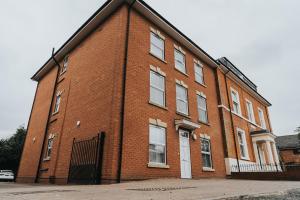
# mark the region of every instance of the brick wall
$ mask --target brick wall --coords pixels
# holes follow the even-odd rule
[[[280,150],[279,153],[280,151],[280,156],[283,162],[287,164],[288,163],[296,163],[300,164],[300,154],[296,154],[295,155],[294,150]]]
[[[193,178],[208,177],[225,177],[224,157],[220,122],[220,118],[217,106],[217,94],[214,70],[204,62],[204,76],[206,87],[195,82],[194,71],[194,59],[199,59],[187,49],[182,46],[186,54],[186,63],[187,75],[185,75],[175,69],[174,60],[174,44],[181,45],[179,43],[144,18],[136,12],[132,12],[129,42],[129,51],[127,76],[125,118],[124,147],[122,167],[122,179],[126,180],[152,178],[165,177],[180,177],[179,137],[178,133],[175,129],[174,120],[185,118],[198,123],[198,114],[197,107],[196,90],[203,92],[207,96],[209,124],[201,124],[200,129],[196,130],[197,140],[190,139],[192,174]],[[149,161],[149,118],[160,119],[167,124],[167,164],[171,167],[168,169],[146,167]],[[166,110],[153,105],[149,104],[150,82],[150,65],[160,68],[166,75]],[[175,79],[181,80],[188,85],[189,117],[187,118],[176,113],[176,106]],[[211,141],[213,165],[215,172],[203,172],[202,165],[199,134],[204,132],[211,137]],[[150,27],[157,29],[166,37],[165,42],[165,62],[161,61],[150,54]]]
[[[237,127],[245,131],[248,151],[249,155],[249,161],[255,162],[255,157],[253,148],[252,139],[249,132],[256,130],[260,130],[260,122],[258,114],[258,107],[263,110],[266,127],[268,130],[272,131],[269,119],[267,106],[260,102],[230,77],[227,77],[227,81],[225,79],[225,74],[221,70],[217,70],[217,75],[218,77],[222,104],[225,107],[220,108],[222,111],[224,116],[225,130],[226,139],[227,143],[228,155],[229,158],[236,158],[236,153],[234,140],[238,145],[238,139],[236,136],[235,140],[233,133],[237,134]],[[231,115],[228,109],[233,107],[231,96],[231,88],[237,91],[239,95],[240,106],[241,110],[241,116],[236,115],[232,114],[234,130],[232,128]],[[256,124],[251,123],[247,120],[248,118],[248,114],[246,106],[246,99],[252,102],[253,110]],[[237,144],[237,152],[239,158],[241,159],[240,149]],[[228,94],[226,91],[226,84],[227,82]],[[229,103],[228,101],[228,97],[229,95]]]
[[[40,155],[47,122],[49,111],[56,78],[57,74],[57,68],[53,68],[38,84],[36,94],[33,105],[29,124],[27,129],[28,129],[23,151],[20,163],[18,174],[17,181],[22,182],[33,182],[36,176],[38,168],[38,163]]]
[[[53,148],[50,160],[42,160],[39,176],[39,182],[49,182],[49,177],[54,177],[56,183],[64,183],[67,181],[73,138],[80,139],[90,138],[95,136],[101,131],[106,131],[106,138],[104,150],[103,171],[103,178],[109,182],[116,179],[118,157],[119,135],[120,105],[123,58],[124,58],[125,30],[127,15],[127,8],[123,6],[97,29],[69,54],[68,70],[59,76],[57,87],[54,93],[62,92],[59,113],[50,116],[49,126],[45,140],[46,144],[50,134],[55,134]],[[32,137],[38,137],[35,144],[34,148],[41,148],[42,141],[51,98],[50,93],[53,89],[53,84],[55,69],[40,81],[37,93],[37,98],[31,119],[19,176],[26,176],[35,177],[37,166],[32,168],[31,162],[38,164],[38,153],[32,154]],[[43,156],[46,153],[47,145],[45,145],[43,151]],[[76,126],[78,121],[80,121],[80,126]]]

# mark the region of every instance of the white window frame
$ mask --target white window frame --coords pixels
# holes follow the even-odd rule
[[[166,147],[167,141],[166,128],[158,125],[150,124],[149,125],[149,148],[148,146],[149,150],[148,149],[149,153],[149,163],[151,164],[166,165],[167,163],[167,149]],[[151,160],[150,151],[151,153],[150,145],[156,145],[163,146],[164,150],[164,163],[163,163],[152,161]],[[151,143],[151,127],[160,129],[164,131],[165,143],[166,144],[157,144]]]
[[[61,98],[61,92],[58,92],[56,96],[54,107],[53,115],[54,114],[55,114],[59,112],[59,110],[62,96]]]
[[[198,63],[194,62],[195,79],[195,80],[198,84],[199,83],[203,85],[205,84],[204,81],[204,75],[203,66]],[[200,69],[201,73],[200,74],[197,70],[197,68]],[[197,77],[201,77],[201,80],[197,80]]]
[[[207,101],[206,97],[205,97],[201,95],[197,94],[197,103],[198,115],[198,119],[199,121],[204,123],[208,123],[208,116],[207,105]],[[200,116],[201,112],[199,111],[204,111],[205,113],[205,115],[206,121],[202,121]],[[205,108],[201,107],[200,104],[200,99],[198,98],[201,98],[205,100]]]
[[[200,138],[200,142],[201,142],[200,146],[202,161],[202,167],[207,168],[213,169],[212,155],[211,148],[211,143],[210,139],[205,138],[201,137]],[[210,158],[210,162],[211,166],[204,166],[203,163],[203,154],[209,155]],[[208,141],[209,145],[209,152],[205,151],[202,150],[202,141],[205,141],[203,140]]]
[[[231,88],[231,95],[232,105],[233,109],[232,107],[233,112],[239,115],[241,115],[241,107],[239,98],[239,94],[235,89]],[[234,101],[234,97],[233,96],[235,93],[236,95],[237,102]],[[235,108],[234,103],[238,104],[237,105],[237,109],[239,110],[235,110]]]
[[[249,121],[255,124],[255,117],[254,113],[253,106],[252,102],[250,100],[246,99],[246,106],[247,110],[248,118]]]
[[[52,154],[53,145],[54,141],[54,138],[53,137],[49,137],[47,143],[47,147],[45,157],[46,159],[50,159]]]
[[[261,128],[266,129],[266,122],[265,121],[263,109],[262,109],[258,107],[258,112],[260,124]]]
[[[150,102],[161,106],[164,107],[166,106],[166,100],[165,85],[165,76],[164,76],[161,74],[152,70],[150,70]],[[161,104],[160,102],[156,102],[151,99],[151,90],[158,90],[163,93],[163,103]],[[160,76],[158,77],[163,78],[163,88],[159,88],[152,84],[151,81],[151,74],[155,75],[156,76]]]
[[[245,131],[243,129],[237,128],[237,137],[239,146],[240,154],[241,158],[247,160],[249,160],[249,155],[247,141]],[[242,155],[242,147],[244,150],[245,156]],[[240,141],[239,133],[243,134],[241,135],[242,141]]]
[[[63,60],[62,68],[60,74],[62,74],[67,71],[69,59],[69,55],[66,55]]]
[[[175,68],[181,72],[185,74],[187,73],[186,70],[186,58],[184,53],[179,50],[175,48],[174,49],[174,56]],[[176,61],[182,62],[176,59],[176,53],[180,54],[181,56],[182,54],[183,60],[183,69],[179,68],[182,66],[177,66]]]
[[[189,113],[188,97],[188,89],[182,85],[181,85],[177,83],[176,84],[176,111],[185,115],[188,115]],[[177,90],[177,87],[183,88],[185,91],[186,96],[185,94],[185,97],[187,98],[183,99],[179,98]],[[182,111],[179,110],[178,104],[177,102],[179,101],[184,102],[186,105],[186,111],[187,111],[186,113]]]
[[[155,33],[152,31],[150,31],[150,53],[156,57],[164,61],[165,59],[165,40],[156,33]],[[152,36],[156,38],[161,41],[163,45],[163,49],[162,49],[156,45],[152,42]],[[162,51],[162,58],[161,56],[156,54],[155,51],[152,51],[152,46],[156,47],[157,48]]]

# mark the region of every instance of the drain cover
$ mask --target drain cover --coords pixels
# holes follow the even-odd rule
[[[128,189],[126,190],[141,191],[164,191],[179,190],[188,189],[197,188],[195,187],[160,187],[156,188],[140,188]]]

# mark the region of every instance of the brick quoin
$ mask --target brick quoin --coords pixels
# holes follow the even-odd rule
[[[239,92],[242,116],[247,117],[245,99],[251,100],[253,104],[255,119],[259,122],[257,107],[263,108],[267,130],[272,131],[267,110],[269,105],[257,97],[232,77],[226,78],[226,73],[218,62],[203,54],[206,59],[199,57],[196,52],[158,24],[150,19],[146,14],[133,6],[130,16],[128,43],[126,47],[126,33],[129,5],[125,0],[118,6],[115,0],[106,3],[99,13],[111,10],[86,37],[63,53],[64,49],[58,51],[57,58],[60,64],[63,65],[63,58],[68,54],[68,68],[64,73],[57,73],[58,67],[53,63],[51,69],[45,72],[39,71],[33,78],[38,84],[19,170],[16,182],[34,182],[67,184],[73,140],[92,138],[102,131],[106,133],[102,165],[102,183],[112,183],[118,181],[118,166],[121,161],[121,181],[139,180],[166,177],[181,178],[179,134],[174,125],[176,119],[185,119],[200,125],[194,132],[196,139],[189,138],[190,148],[192,178],[217,177],[226,177],[226,171],[225,158],[240,159],[240,151],[237,147],[238,140],[234,136],[237,127],[245,130],[250,162],[257,162],[254,153],[250,132],[254,130],[260,130],[259,126],[254,126],[246,120],[229,112],[232,102],[228,100],[229,95],[226,91],[226,87],[233,88]],[[149,167],[149,119],[158,119],[167,124],[166,133],[166,163],[170,168],[161,168]],[[161,108],[149,103],[150,95],[150,65],[160,68],[165,74],[166,108]],[[188,94],[189,116],[180,115],[176,111],[176,80],[183,81],[188,87]],[[151,28],[158,30],[165,38],[165,62],[150,54],[150,34]],[[207,171],[203,170],[200,135],[210,136],[213,170]],[[198,119],[197,98],[196,91],[204,93],[207,99],[208,123],[201,123]],[[186,75],[175,69],[174,56],[174,44],[180,46],[186,53]],[[205,86],[195,82],[194,61],[196,59],[202,63]],[[123,77],[125,60],[127,65],[125,81],[124,124],[120,127],[121,122]],[[44,159],[47,149],[47,141],[50,136],[54,136],[54,142],[50,159]],[[58,113],[53,114],[56,98],[51,99],[53,94],[61,93],[61,101]],[[123,130],[122,156],[120,161],[120,130]],[[128,57],[124,60],[126,48]],[[45,64],[50,67],[49,61]]]

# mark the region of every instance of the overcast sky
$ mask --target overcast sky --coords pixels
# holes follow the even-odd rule
[[[274,105],[270,109],[271,122],[276,135],[292,134],[295,127],[300,125],[299,117],[300,113],[300,52],[299,48],[300,40],[300,1],[296,0],[191,0],[184,1],[179,0],[146,0],[147,3],[194,41],[214,58],[226,56],[256,84],[260,93]],[[52,47],[59,48],[97,9],[106,1],[102,0],[53,0],[49,1],[31,0],[22,1],[12,0],[0,0],[1,4],[0,11],[0,85],[1,92],[0,105],[0,139],[12,134],[19,125],[27,125],[36,85],[30,78],[45,62],[50,56]]]

